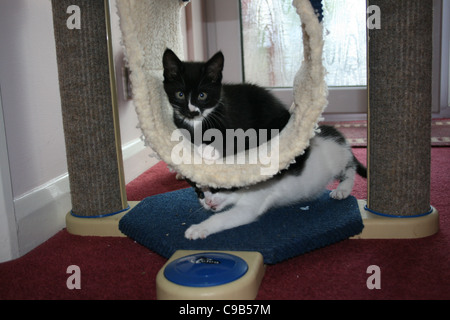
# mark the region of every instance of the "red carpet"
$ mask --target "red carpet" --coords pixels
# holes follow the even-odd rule
[[[424,239],[406,240],[346,240],[267,268],[257,299],[450,299],[450,148],[432,148],[432,205],[439,209],[441,229],[438,234]],[[63,230],[28,254],[16,260],[0,264],[0,299],[156,299],[155,282],[156,273],[166,263],[164,259],[128,238],[109,238],[73,236]],[[187,186],[184,182],[176,181],[173,174],[169,172],[161,162],[127,186],[129,200],[139,200],[146,196]],[[69,265],[79,265],[81,273],[81,289],[68,290],[66,283],[69,276],[66,272]],[[381,273],[381,289],[368,290],[366,283],[368,278],[367,269],[371,264],[379,266]],[[353,194],[358,198],[366,198],[366,181],[358,177]],[[365,162],[366,148],[356,148],[355,153],[360,161]]]
[[[323,122],[323,124],[327,124],[332,125],[339,129],[344,135],[346,137],[349,144],[354,147],[367,147],[367,121],[343,121],[341,122]],[[442,146],[450,146],[450,119],[433,119],[431,125],[431,144],[433,147]]]

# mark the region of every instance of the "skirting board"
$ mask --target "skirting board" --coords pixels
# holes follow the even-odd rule
[[[415,218],[391,218],[378,216],[369,212],[364,209],[366,202],[365,200],[358,200],[360,210],[363,220],[364,228],[362,233],[350,239],[407,239],[422,238],[433,235],[439,231],[439,216],[438,212],[434,207],[432,213],[426,216]],[[118,225],[120,220],[128,211],[112,216],[103,218],[79,218],[72,216],[69,212],[66,216],[66,223],[67,231],[72,234],[86,236],[103,236],[126,237],[123,233],[119,231]],[[129,201],[130,210],[140,202],[136,202]]]

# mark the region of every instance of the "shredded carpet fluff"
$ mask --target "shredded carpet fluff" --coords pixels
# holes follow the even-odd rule
[[[139,124],[145,141],[170,168],[200,185],[226,188],[247,186],[269,179],[279,171],[289,166],[295,157],[303,153],[309,145],[309,140],[313,137],[322,113],[327,104],[328,89],[325,80],[325,70],[322,63],[323,39],[323,28],[309,0],[294,0],[293,4],[299,14],[303,29],[304,61],[294,80],[294,102],[290,110],[292,117],[279,136],[256,148],[250,149],[244,154],[237,155],[236,159],[248,159],[243,165],[232,159],[220,159],[211,164],[201,160],[201,164],[195,163],[196,150],[188,139],[171,139],[176,129],[172,119],[173,112],[163,88],[162,77],[163,73],[162,56],[166,47],[170,48],[180,56],[184,56],[181,41],[180,12],[185,3],[178,0],[163,1],[155,0],[118,0],[117,4],[126,56],[129,65],[135,105],[139,120]],[[182,150],[184,155],[190,155],[181,162],[172,158],[173,150]],[[263,161],[260,155],[260,149],[267,155]],[[268,165],[267,157],[272,160]],[[278,165],[274,167],[275,161]]]

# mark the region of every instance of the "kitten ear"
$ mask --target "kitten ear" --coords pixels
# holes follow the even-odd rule
[[[171,79],[175,79],[180,72],[182,67],[182,63],[181,61],[172,50],[168,49],[166,49],[163,56],[164,78],[169,80]]]
[[[214,82],[216,82],[221,81],[222,77],[222,72],[224,65],[224,57],[221,51],[219,51],[211,58],[206,62],[206,69],[205,67],[206,75]]]

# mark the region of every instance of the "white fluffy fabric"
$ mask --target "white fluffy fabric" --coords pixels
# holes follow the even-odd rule
[[[256,163],[253,161],[238,165],[234,160],[220,159],[213,163],[204,161],[200,164],[194,164],[196,149],[187,138],[171,142],[172,135],[176,128],[172,119],[173,112],[163,88],[163,75],[162,56],[166,47],[171,48],[178,56],[183,56],[180,20],[181,10],[186,3],[179,0],[117,0],[125,52],[131,73],[131,79],[134,101],[139,120],[139,124],[146,142],[169,167],[198,184],[204,186],[229,188],[246,186],[267,180],[281,170],[288,167],[296,156],[301,155],[309,145],[309,141],[313,137],[322,113],[327,104],[328,89],[325,80],[325,70],[322,63],[323,39],[323,28],[316,15],[309,0],[294,0],[293,4],[296,8],[301,20],[303,29],[304,61],[294,80],[294,102],[290,110],[292,117],[277,139],[273,139],[257,148],[246,151],[245,159],[258,159]],[[172,151],[182,147],[185,153],[190,152],[192,161],[186,161],[179,163],[172,158]],[[273,162],[269,163],[261,156],[260,149],[264,155],[268,154]],[[268,170],[276,159],[277,163],[276,170]]]

